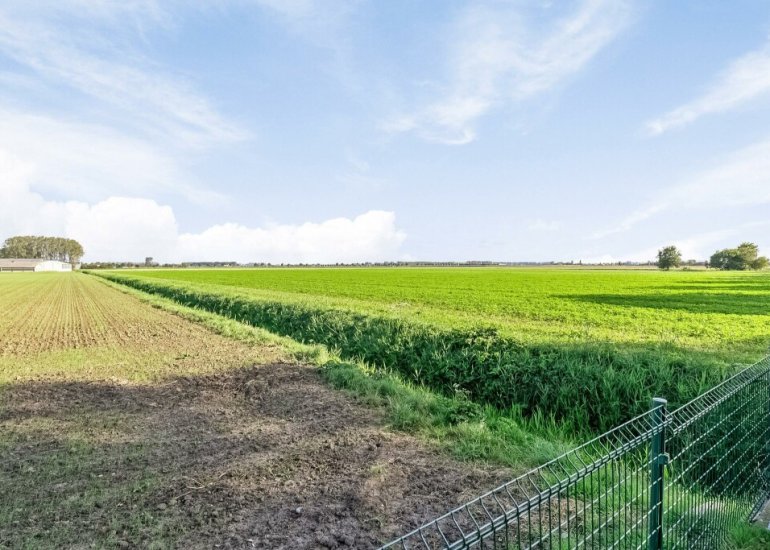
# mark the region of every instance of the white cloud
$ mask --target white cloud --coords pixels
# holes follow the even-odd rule
[[[600,239],[613,234],[625,232],[643,222],[663,213],[673,211],[722,209],[764,204],[770,204],[770,140],[753,145],[732,154],[722,163],[700,173],[680,184],[666,189],[657,196],[651,205],[634,211],[614,227],[595,233],[592,237]]]
[[[246,133],[220,115],[205,97],[195,91],[194,86],[185,78],[144,58],[136,49],[127,47],[125,37],[128,32],[132,43],[143,31],[143,27],[162,25],[166,15],[156,3],[150,1],[85,3],[80,0],[71,0],[61,3],[48,3],[43,7],[30,8],[28,3],[15,1],[0,6],[0,52],[40,77],[39,84],[58,90],[63,85],[109,106],[111,118],[121,114],[123,123],[146,132],[161,133],[165,138],[195,146],[212,142],[243,139]],[[133,20],[135,25],[125,24]]]
[[[751,222],[732,227],[688,236],[674,241],[673,244],[679,248],[685,260],[693,258],[698,259],[705,259],[710,257],[713,252],[720,248],[737,245],[741,241],[746,240],[745,237],[749,231],[769,226],[770,222]],[[666,244],[661,244],[660,249]]]
[[[316,0],[253,0],[256,4],[270,9],[284,16],[294,19],[304,19],[318,13],[320,6]]]
[[[440,98],[413,113],[394,117],[383,124],[383,129],[390,132],[413,131],[427,140],[449,144],[463,144],[475,140],[475,122],[497,106],[519,102],[550,90],[578,72],[619,34],[629,22],[631,10],[628,2],[616,0],[584,0],[573,13],[543,27],[538,24],[537,17],[528,20],[515,5],[488,4],[474,5],[463,13],[451,38],[451,76]]]
[[[216,225],[198,234],[180,234],[177,256],[181,259],[207,258],[234,259],[242,262],[255,261],[299,263],[321,263],[378,261],[398,259],[399,249],[407,235],[396,228],[394,212],[370,211],[352,219],[346,218],[337,218],[318,223],[306,223],[298,225],[276,225],[263,228],[251,228],[236,224]]]
[[[159,260],[172,257],[177,253],[178,246],[177,223],[171,207],[158,205],[155,201],[141,198],[112,197],[92,205],[81,203],[66,203],[63,222],[65,236],[78,240],[85,247],[87,259],[101,259],[114,260],[125,259],[140,261],[146,256],[153,256]]]
[[[621,259],[610,254],[604,254],[597,256],[590,256],[583,258],[579,260],[584,264],[615,264],[622,261],[636,261],[632,260]]]
[[[142,261],[146,255],[162,262],[193,260],[232,260],[240,262],[305,263],[363,262],[399,259],[400,248],[406,237],[405,233],[397,228],[394,213],[373,210],[352,218],[337,218],[317,223],[290,224],[253,227],[229,223],[213,226],[199,233],[180,233],[172,207],[145,198],[111,197],[95,202],[50,200],[31,190],[28,182],[34,173],[34,167],[0,150],[0,240],[16,234],[41,234],[65,236],[76,239],[84,245],[87,260]]]
[[[735,246],[740,242],[749,240],[757,243],[761,251],[770,251],[770,241],[765,237],[767,228],[770,227],[770,221],[762,221],[758,222],[750,222],[715,230],[688,235],[660,242],[655,246],[628,253],[613,255],[606,255],[594,258],[584,259],[583,262],[598,263],[611,263],[621,261],[643,262],[654,261],[657,257],[657,252],[665,246],[674,245],[682,252],[683,259],[707,260],[717,249]]]
[[[629,230],[639,223],[653,217],[657,214],[666,210],[671,206],[668,202],[662,202],[633,212],[625,218],[617,225],[611,228],[599,231],[593,234],[592,238],[599,239],[615,234],[625,232]]]
[[[561,222],[553,220],[549,221],[541,219],[538,219],[528,225],[528,229],[531,231],[548,232],[558,231],[561,227]]]
[[[95,200],[113,194],[128,194],[164,192],[178,194],[196,202],[208,202],[222,198],[219,194],[198,188],[183,171],[174,155],[167,149],[163,151],[148,141],[131,137],[106,127],[28,114],[0,108],[0,152],[20,163],[27,166],[27,183],[37,191],[52,192],[75,199]]]
[[[245,137],[245,132],[221,115],[187,79],[144,57],[141,52],[145,31],[161,29],[166,33],[175,19],[169,9],[176,8],[175,1],[141,0],[42,0],[32,3],[22,0],[8,0],[0,5],[0,55],[13,61],[1,77],[9,85],[0,90],[0,152],[30,166],[29,190],[93,203],[108,196],[177,194],[195,202],[220,202],[223,198],[219,192],[203,189],[186,170],[186,164],[201,154],[201,147]]]
[[[0,81],[8,85],[0,93],[0,238],[20,233],[65,235],[82,241],[90,260],[140,260],[149,254],[160,261],[217,260],[289,262],[343,262],[397,259],[405,234],[396,227],[394,213],[373,210],[352,218],[340,218],[314,223],[252,227],[228,223],[216,225],[198,233],[181,233],[173,209],[149,197],[170,193],[206,203],[223,198],[216,193],[199,188],[185,168],[185,159],[197,158],[201,148],[248,137],[245,131],[220,113],[190,79],[145,57],[143,48],[151,32],[171,32],[190,8],[204,11],[259,6],[279,14],[291,27],[318,40],[337,31],[357,1],[283,0],[192,0],[42,0],[32,3],[22,0],[8,0],[0,5],[0,56],[11,61],[0,75]],[[351,163],[355,184],[375,185],[367,164],[354,158]]]
[[[734,109],[759,97],[770,95],[770,42],[761,49],[749,53],[732,62],[717,78],[703,95],[647,123],[646,130],[651,135],[658,135],[670,130],[685,126],[706,115],[723,112]]]

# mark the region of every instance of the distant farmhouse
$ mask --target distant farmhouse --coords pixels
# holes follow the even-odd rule
[[[71,263],[54,260],[34,259],[26,259],[0,258],[0,272],[68,272],[73,270]]]

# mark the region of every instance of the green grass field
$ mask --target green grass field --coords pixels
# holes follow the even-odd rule
[[[305,342],[325,344],[347,358],[360,360],[446,394],[460,394],[498,409],[519,411],[529,417],[548,417],[577,429],[604,430],[645,409],[653,394],[666,396],[673,405],[687,401],[733,372],[736,365],[750,363],[765,355],[770,338],[770,274],[702,271],[659,272],[646,270],[418,268],[347,269],[316,269],[151,270],[101,273],[132,286],[244,321]]]

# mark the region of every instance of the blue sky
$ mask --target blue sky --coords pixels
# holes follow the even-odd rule
[[[751,240],[770,253],[770,4],[761,0],[672,2],[633,0],[548,1],[200,0],[5,0],[0,6],[0,237],[23,233],[68,235],[83,242],[89,259],[225,260],[287,262],[398,260],[648,260],[665,244],[679,244],[687,257],[704,258],[716,249]]]

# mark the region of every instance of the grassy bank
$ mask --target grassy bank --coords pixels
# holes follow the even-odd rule
[[[99,276],[194,307],[229,317],[309,344],[318,343],[336,351],[343,359],[362,362],[377,370],[398,373],[401,377],[450,397],[459,395],[481,405],[489,405],[500,411],[516,410],[526,417],[553,419],[572,431],[605,430],[646,409],[651,395],[665,395],[672,405],[685,402],[722,380],[734,368],[723,356],[670,342],[624,343],[591,340],[572,342],[557,338],[552,341],[520,339],[493,325],[452,326],[373,308],[368,312],[349,304],[331,302],[311,296],[265,294],[228,285],[173,280],[148,276],[144,273],[98,272]]]
[[[352,393],[367,405],[384,409],[387,421],[393,428],[420,436],[457,458],[466,461],[482,461],[510,467],[518,471],[539,465],[561,454],[576,443],[575,434],[568,429],[540,415],[525,418],[518,409],[502,411],[490,406],[481,406],[461,394],[446,396],[416,384],[395,373],[371,368],[359,362],[345,361],[321,344],[307,344],[198,308],[193,308],[156,294],[151,294],[109,281],[104,282],[108,285],[136,297],[146,303],[202,325],[218,334],[253,345],[278,349],[288,358],[301,362],[309,362],[320,367],[323,376],[332,386]]]

